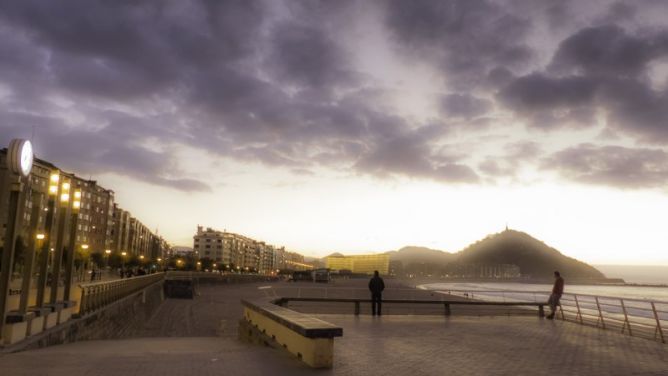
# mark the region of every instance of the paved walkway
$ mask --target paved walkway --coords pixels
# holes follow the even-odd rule
[[[468,316],[388,315],[381,318],[346,315],[318,315],[323,319],[344,327],[344,336],[335,340],[335,364],[332,370],[311,370],[282,351],[240,343],[236,338],[237,321],[242,316],[238,298],[265,295],[267,291],[258,289],[259,285],[202,286],[200,296],[194,300],[167,300],[137,338],[109,341],[88,341],[14,354],[0,355],[0,369],[3,375],[121,375],[341,375],[523,375],[668,375],[668,346],[647,340],[625,336],[618,333],[557,321],[550,321],[531,316]],[[179,337],[164,338],[168,335]]]
[[[481,318],[416,316],[389,316],[380,318],[341,316],[320,316],[326,320],[344,326],[344,336],[335,340],[335,364],[332,370],[311,370],[286,354],[276,350],[244,344],[227,337],[167,338],[145,338],[110,341],[90,341],[7,355],[0,359],[0,368],[8,375],[30,375],[41,374],[53,376],[92,375],[166,375],[412,375],[591,375],[668,375],[668,350],[665,345],[573,324],[526,317]]]

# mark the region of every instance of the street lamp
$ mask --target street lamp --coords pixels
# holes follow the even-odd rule
[[[127,252],[123,251],[121,252],[122,260],[121,274],[121,278],[122,278],[125,271],[125,257],[127,254]]]
[[[87,271],[89,267],[88,263],[89,263],[87,250],[89,249],[89,245],[87,244],[82,244],[81,246],[82,252],[81,252],[83,264],[80,276],[80,280],[84,280]]]
[[[105,271],[106,269],[108,274],[109,273],[107,269],[109,269],[109,260],[111,252],[111,250],[110,249],[106,249],[105,252]]]
[[[58,191],[58,184],[60,179],[59,172],[55,172],[50,175],[49,194],[53,196],[57,195]]]
[[[70,196],[69,192],[70,188],[70,183],[66,182],[64,182],[61,186],[61,194],[60,199],[61,203],[65,203],[69,202]]]

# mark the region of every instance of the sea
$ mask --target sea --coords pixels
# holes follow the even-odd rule
[[[629,266],[607,265],[595,265],[595,267],[605,274],[609,278],[623,278],[627,285],[577,285],[569,284],[566,276],[565,293],[589,295],[618,298],[648,300],[659,302],[668,302],[668,266]],[[546,284],[477,282],[456,282],[454,283],[436,283],[423,285],[419,288],[438,291],[466,291],[474,293],[478,291],[519,292],[549,292],[553,286]],[[485,294],[476,294],[484,299]]]

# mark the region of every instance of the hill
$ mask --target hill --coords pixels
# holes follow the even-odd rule
[[[392,271],[398,275],[443,275],[447,274],[447,265],[451,265],[454,260],[454,255],[443,251],[431,249],[423,247],[408,246],[396,251],[387,252],[390,256],[390,266]]]
[[[390,261],[400,261],[404,263],[448,263],[454,261],[454,255],[450,253],[438,250],[436,250],[424,247],[411,246],[407,246],[395,251],[385,252],[390,255]]]
[[[494,234],[472,244],[457,253],[452,253],[421,247],[412,246],[404,247],[397,251],[386,252],[390,255],[390,262],[394,264],[394,269],[397,274],[405,274],[441,276],[445,275],[456,276],[469,276],[480,275],[483,266],[508,265],[516,265],[522,278],[550,279],[554,271],[559,270],[565,277],[586,280],[605,279],[604,275],[595,268],[585,263],[564,255],[557,250],[523,232],[511,230],[507,230],[500,233]]]
[[[600,271],[585,263],[563,255],[557,250],[523,232],[507,230],[490,236],[471,245],[457,253],[457,262],[464,264],[513,264],[519,266],[522,277],[541,278],[549,278],[556,269],[566,276],[571,278],[594,279],[606,278]]]

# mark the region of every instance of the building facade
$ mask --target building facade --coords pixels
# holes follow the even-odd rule
[[[197,256],[201,258],[207,258],[228,268],[238,271],[252,271],[267,274],[274,273],[280,269],[290,269],[299,270],[308,269],[312,265],[305,264],[303,255],[292,252],[286,252],[284,247],[278,247],[241,235],[225,231],[220,231],[198,225],[197,231],[193,238],[193,248]]]
[[[29,180],[23,184],[19,214],[21,220],[19,232],[20,246],[29,246],[29,239],[38,233],[44,235],[44,241],[48,242],[48,249],[55,249],[59,242],[64,247],[69,247],[71,234],[74,233],[74,250],[82,259],[88,259],[94,252],[105,256],[107,251],[117,253],[126,252],[154,259],[159,256],[167,245],[144,225],[116,204],[113,191],[100,186],[96,181],[81,178],[74,174],[65,172],[49,162],[35,158]],[[1,149],[0,154],[0,247],[3,247],[5,231],[7,226],[11,175],[7,169],[7,149]],[[44,234],[47,215],[51,209],[52,213],[51,233]],[[78,202],[78,208],[73,207],[74,200]]]
[[[354,273],[372,274],[376,269],[380,274],[389,275],[389,255],[385,254],[379,254],[377,255],[372,255],[332,256],[328,256],[326,259],[326,267],[333,270],[348,270]]]

